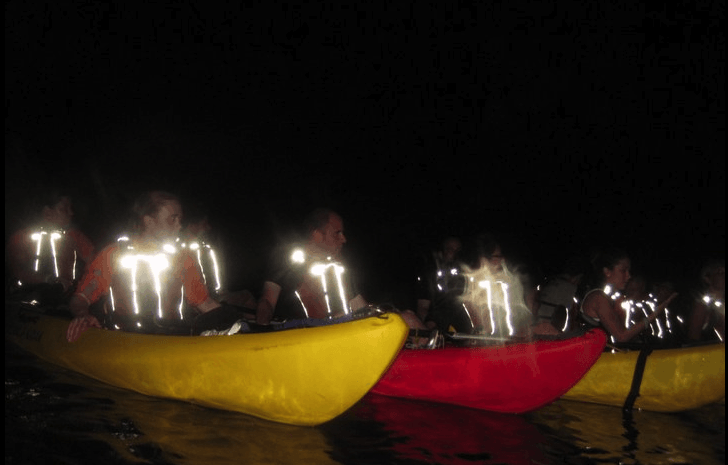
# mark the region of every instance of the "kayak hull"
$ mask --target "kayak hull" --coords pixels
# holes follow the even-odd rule
[[[725,397],[725,344],[719,343],[680,348],[654,350],[647,356],[638,393],[632,408],[661,412],[677,412],[696,408],[720,401]],[[638,361],[640,350],[616,352],[604,352],[588,373],[568,392],[564,395],[565,399],[623,407],[632,389],[633,378]]]
[[[214,408],[235,411],[278,422],[297,425],[317,425],[335,418],[363,397],[389,367],[407,338],[408,328],[399,315],[387,314],[331,325],[274,332],[225,336],[162,336],[103,330],[92,328],[83,333],[77,341],[70,343],[65,338],[69,320],[45,315],[34,311],[18,310],[9,323],[6,316],[6,339],[47,361],[109,384],[152,396],[176,399]]]
[[[513,413],[523,413],[537,409],[556,400],[577,383],[597,360],[606,343],[606,336],[601,330],[592,330],[582,336],[560,340],[545,340],[492,347],[448,347],[431,350],[402,350],[392,367],[371,391],[376,394],[450,404],[496,412]]]

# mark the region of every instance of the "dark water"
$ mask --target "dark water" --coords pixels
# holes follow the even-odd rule
[[[319,427],[295,427],[268,422],[240,414],[208,409],[185,403],[152,398],[108,386],[36,359],[6,343],[5,368],[5,464],[426,464],[593,464],[725,464],[725,403],[678,414],[635,412],[630,421],[616,408],[561,400],[528,415],[507,415],[369,395],[342,416]]]

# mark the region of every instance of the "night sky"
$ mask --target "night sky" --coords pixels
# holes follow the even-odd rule
[[[108,241],[119,229],[126,207],[141,189],[156,187],[180,193],[187,202],[203,202],[227,251],[232,273],[247,283],[258,275],[268,247],[282,238],[310,208],[324,204],[340,211],[346,223],[348,253],[379,292],[400,279],[409,279],[411,264],[445,234],[500,233],[512,259],[551,271],[567,257],[607,243],[622,246],[632,254],[634,271],[682,276],[694,274],[705,258],[725,256],[725,46],[723,2],[668,2],[643,5],[630,2],[486,3],[455,6],[438,2],[375,9],[358,6],[242,7],[236,2],[210,2],[196,6],[178,2],[151,3],[138,10],[136,3],[5,2],[5,141],[6,233],[24,213],[19,206],[29,190],[63,176],[78,190],[76,219],[98,243]]]

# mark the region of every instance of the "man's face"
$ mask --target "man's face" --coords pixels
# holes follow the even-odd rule
[[[146,232],[157,240],[165,242],[172,241],[176,239],[181,228],[182,210],[180,203],[176,201],[169,201],[164,203],[155,216],[147,217],[146,226]]]
[[[455,260],[461,252],[462,246],[459,240],[455,239],[448,239],[443,245],[443,257],[446,262],[451,262]]]
[[[338,215],[331,214],[328,223],[322,228],[316,231],[315,239],[319,248],[333,258],[339,257],[344,243],[346,243],[346,239],[344,234],[343,221]]]
[[[60,201],[52,208],[44,207],[43,212],[45,220],[49,223],[60,228],[65,228],[70,225],[73,215],[72,200],[68,197],[62,197]]]
[[[503,269],[504,255],[503,257],[502,252],[500,246],[496,246],[496,248],[493,253],[488,260],[489,266],[492,272],[494,273],[502,271]]]

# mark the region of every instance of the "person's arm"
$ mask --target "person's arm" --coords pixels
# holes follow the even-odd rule
[[[77,289],[77,291],[71,298],[69,302],[69,309],[74,317],[69,326],[67,332],[67,341],[74,342],[88,327],[95,327],[102,328],[97,318],[89,313],[89,308],[91,304],[97,300],[108,291],[110,284],[110,279],[111,268],[110,264],[113,260],[113,248],[107,248],[97,255],[88,267]]]
[[[197,261],[192,258],[192,255],[186,253],[183,258],[183,265],[184,273],[182,278],[187,302],[195,308],[201,314],[207,313],[217,308],[221,307],[221,303],[211,297],[208,291],[203,278]]]
[[[367,306],[368,302],[360,295],[356,295],[354,298],[349,301],[349,308],[353,311],[355,311],[363,308]]]
[[[720,312],[716,312],[716,322],[714,328],[718,333],[719,336],[724,342],[725,338],[725,313]]]
[[[87,268],[94,258],[95,251],[95,247],[92,241],[84,234],[81,231],[73,230],[68,233],[72,236],[75,243],[75,249],[77,252],[79,257],[83,262]]]
[[[208,296],[204,301],[194,306],[201,313],[206,313],[212,310],[221,306],[221,304],[215,300]]]
[[[527,307],[531,312],[534,318],[538,318],[538,312],[540,307],[539,294],[538,288],[533,287],[530,291],[526,293],[525,302]]]
[[[701,300],[696,300],[691,311],[688,323],[687,334],[689,339],[695,341],[700,339],[703,325],[704,325],[707,315],[707,307]]]
[[[256,323],[265,325],[269,324],[272,319],[279,295],[281,291],[281,286],[270,281],[265,281],[263,285],[262,293],[257,305],[256,312]]]
[[[83,293],[79,292],[72,296],[69,303],[69,309],[74,317],[70,323],[67,332],[67,338],[68,342],[75,342],[81,334],[87,329],[91,327],[101,328],[101,325],[96,317],[95,317],[89,313],[90,301]]]
[[[596,313],[601,323],[610,335],[614,338],[616,342],[627,342],[642,332],[663,313],[666,307],[678,294],[674,294],[659,306],[648,316],[630,328],[626,328],[618,313],[614,309],[613,305],[620,305],[621,300],[613,301],[605,295],[600,294],[593,294],[585,304],[587,308],[591,307]]]
[[[418,298],[416,304],[417,304],[416,313],[420,320],[425,321],[427,317],[430,307],[431,301],[427,299]]]

